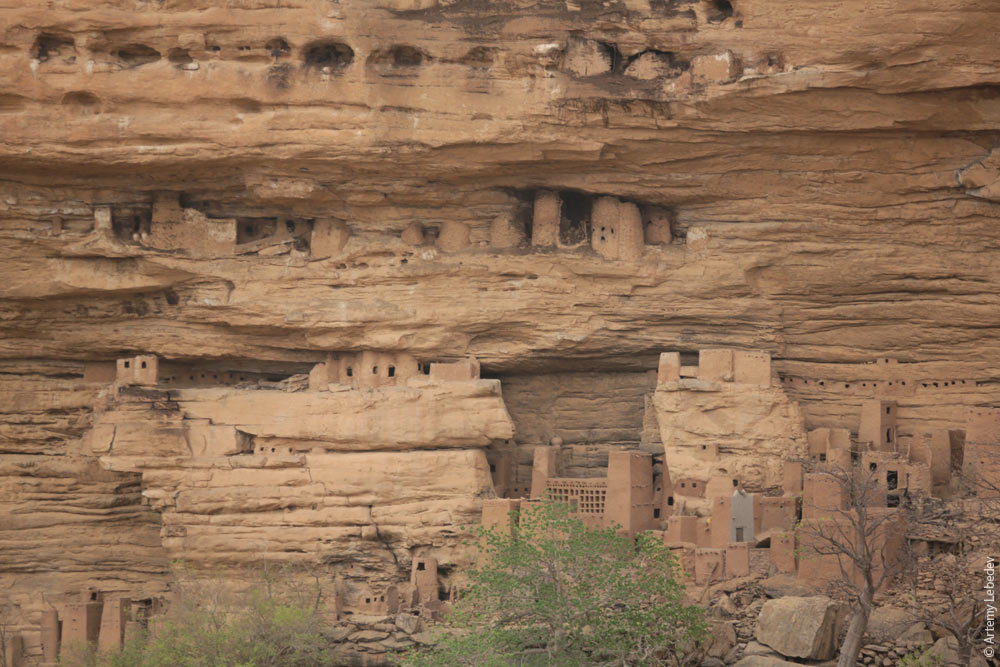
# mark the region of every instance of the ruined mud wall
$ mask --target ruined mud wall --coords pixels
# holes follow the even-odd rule
[[[769,350],[788,397],[800,403],[807,426],[855,426],[862,397],[827,385],[878,379],[857,365],[883,356],[922,366],[913,378],[974,383],[899,399],[899,432],[962,427],[965,407],[1000,403],[998,206],[1000,115],[999,7],[979,0],[893,4],[728,0],[624,0],[611,2],[378,0],[210,3],[70,0],[53,7],[16,2],[0,8],[0,254],[0,551],[0,574],[18,606],[16,627],[38,627],[42,593],[56,598],[87,584],[137,595],[160,594],[169,584],[169,530],[143,497],[142,473],[101,468],[83,440],[107,380],[88,376],[84,364],[149,352],[180,368],[248,373],[268,383],[303,373],[334,351],[402,353],[427,362],[477,356],[486,376],[506,381],[518,448],[563,438],[572,475],[599,476],[610,448],[663,448],[648,416],[658,352],[720,346]],[[478,486],[454,501],[464,509],[436,526],[473,516]],[[407,547],[449,553],[432,530]],[[629,233],[612,244],[595,220]],[[467,457],[487,446],[471,441]]]

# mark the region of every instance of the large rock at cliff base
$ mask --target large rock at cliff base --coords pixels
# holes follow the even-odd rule
[[[768,601],[762,607],[757,626],[756,635],[758,641],[772,648],[784,656],[817,660],[825,660],[834,656],[836,643],[845,616],[841,606],[827,597],[816,596],[812,597],[786,597]]]
[[[898,638],[913,625],[913,618],[904,610],[897,607],[885,606],[876,608],[871,613],[865,635],[870,640],[876,642],[884,642]]]
[[[735,667],[781,667],[798,665],[799,663],[790,662],[779,658],[755,655],[746,657],[735,663]]]
[[[946,637],[941,637],[924,655],[930,660],[932,664],[950,667],[957,666],[966,667],[966,663],[960,658],[958,647],[958,643],[954,637],[948,636]],[[968,667],[988,667],[989,663],[979,654],[973,653],[968,663]]]

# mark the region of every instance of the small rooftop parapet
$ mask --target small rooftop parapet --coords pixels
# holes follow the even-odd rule
[[[699,362],[697,366],[682,365],[680,352],[661,352],[658,370],[658,384],[679,382],[683,379],[695,379],[711,382],[724,382],[762,386],[772,386],[770,352],[759,350],[744,350],[728,348],[710,348],[699,351]]]

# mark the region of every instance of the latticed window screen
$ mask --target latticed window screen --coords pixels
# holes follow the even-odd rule
[[[552,478],[547,481],[546,489],[552,499],[563,502],[568,502],[576,505],[578,512],[585,514],[603,515],[605,510],[606,493],[607,491],[606,480],[602,479],[589,480],[585,479],[566,479]]]

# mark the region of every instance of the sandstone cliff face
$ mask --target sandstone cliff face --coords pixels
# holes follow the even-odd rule
[[[653,402],[675,495],[689,495],[677,487],[680,480],[688,479],[703,483],[716,476],[735,478],[748,488],[765,489],[780,486],[783,460],[804,457],[807,453],[803,416],[798,405],[790,401],[782,388],[683,379],[679,382],[657,386]]]
[[[42,593],[54,599],[87,584],[149,597],[167,590],[169,557],[241,561],[261,552],[281,557],[262,535],[279,523],[309,557],[358,559],[354,580],[406,578],[405,550],[436,549],[447,563],[452,528],[475,519],[477,498],[490,492],[483,448],[510,437],[498,404],[471,388],[445,413],[486,415],[460,432],[420,420],[444,405],[431,388],[399,404],[294,392],[244,393],[211,384],[173,389],[161,407],[151,398],[100,406],[108,382],[87,370],[121,357],[148,352],[180,366],[279,381],[307,371],[331,352],[372,350],[437,361],[476,355],[486,376],[500,380],[514,426],[520,476],[530,475],[530,447],[559,436],[570,447],[569,474],[601,476],[609,448],[642,446],[660,453],[652,412],[676,415],[677,432],[659,422],[663,442],[706,430],[650,381],[660,351],[722,346],[769,350],[787,400],[798,402],[807,426],[857,427],[861,383],[907,378],[928,385],[899,398],[899,432],[963,427],[966,407],[1000,402],[1000,245],[996,231],[1000,51],[993,48],[1000,9],[980,0],[894,4],[721,0],[547,1],[328,0],[152,3],[70,0],[51,6],[4,3],[0,28],[0,258],[0,574],[17,606],[16,627],[37,628]],[[603,195],[639,208],[644,242],[622,261],[595,250],[587,213]],[[531,245],[537,193],[556,192],[562,203],[551,244]],[[297,424],[246,419],[287,404]],[[877,358],[899,358],[909,376],[861,364]],[[373,523],[389,537],[389,547],[361,535]],[[746,476],[764,481],[766,462],[752,459]],[[208,433],[220,424],[231,429],[224,444]],[[138,422],[131,436],[108,426]]]
[[[96,415],[89,445],[105,470],[141,472],[144,500],[163,515],[162,544],[169,557],[196,565],[217,564],[250,565],[262,559],[352,563],[353,567],[370,570],[369,580],[391,583],[399,560],[409,562],[413,546],[446,545],[460,527],[477,519],[478,499],[494,492],[483,447],[495,439],[511,438],[512,428],[495,381],[483,380],[333,392],[286,392],[253,390],[164,390],[116,386],[108,409]]]

